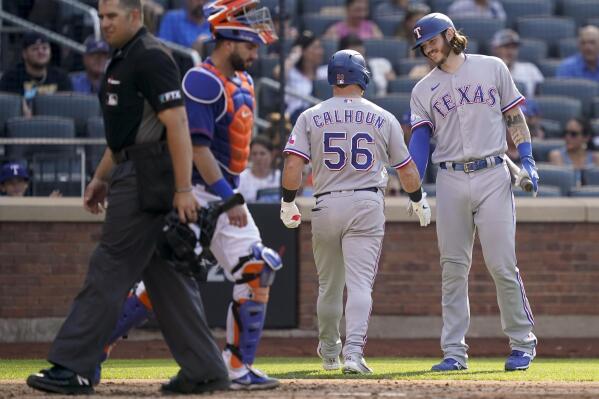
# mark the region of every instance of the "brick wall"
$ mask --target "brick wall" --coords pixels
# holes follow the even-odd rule
[[[82,285],[89,257],[99,236],[101,224],[82,222],[4,222],[0,223],[0,318],[65,317],[74,296]],[[533,310],[538,315],[599,315],[599,291],[596,287],[599,278],[599,223],[520,223],[518,227],[517,246],[520,269]],[[440,272],[434,227],[420,228],[414,223],[391,222],[387,224],[385,240],[377,278],[374,288],[374,315],[440,315]],[[315,314],[317,282],[311,247],[310,224],[306,223],[300,229],[300,269],[299,328],[313,329],[316,325]],[[470,289],[472,315],[490,315],[498,312],[493,284],[484,266],[478,241],[475,247]]]

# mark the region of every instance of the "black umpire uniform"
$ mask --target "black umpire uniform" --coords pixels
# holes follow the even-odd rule
[[[155,253],[155,246],[163,225],[166,212],[141,210],[144,206],[138,177],[142,171],[132,155],[141,143],[150,143],[151,156],[149,165],[162,158],[161,151],[168,153],[164,140],[166,129],[157,116],[160,111],[183,105],[180,89],[180,74],[171,56],[154,37],[142,27],[129,42],[114,53],[106,72],[99,95],[103,111],[108,145],[114,155],[115,166],[110,183],[106,216],[99,244],[92,255],[83,289],[78,295],[50,350],[49,361],[69,369],[86,378],[92,380],[103,349],[116,325],[127,293],[134,283],[143,279],[152,301],[154,311],[165,339],[184,376],[195,381],[228,380],[228,374],[217,345],[208,327],[200,295],[195,282],[167,266]],[[172,179],[156,174],[155,185],[173,184]],[[168,200],[171,207],[174,189]]]

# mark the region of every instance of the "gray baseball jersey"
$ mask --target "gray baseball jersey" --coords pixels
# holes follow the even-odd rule
[[[386,188],[387,180],[385,165],[389,164],[396,168],[403,166],[411,160],[399,122],[392,114],[364,98],[353,98],[333,97],[303,112],[298,119],[286,145],[285,152],[296,154],[312,162],[315,195],[326,192],[372,187]]]
[[[506,149],[506,128],[503,113],[518,105],[524,99],[516,88],[505,64],[496,57],[468,54],[456,73],[448,73],[436,68],[421,80],[412,91],[411,106],[413,128],[427,123],[433,129],[436,145],[432,158],[434,164],[443,162],[437,175],[436,188],[437,211],[436,224],[442,271],[442,294],[443,328],[441,335],[441,345],[445,358],[452,358],[466,366],[467,359],[465,337],[470,321],[468,293],[468,274],[471,266],[474,235],[478,232],[486,264],[495,282],[503,330],[510,339],[510,348],[535,355],[536,338],[532,331],[534,321],[516,261],[515,248],[515,215],[510,176],[504,161],[496,157],[503,157]],[[486,166],[472,172],[454,169],[450,163],[486,159]]]
[[[507,66],[499,58],[481,55],[468,54],[464,63],[455,74],[448,74],[437,67],[416,84],[412,92],[411,105],[412,118],[411,123],[413,128],[425,123],[430,124],[437,142],[432,158],[433,163],[445,161],[466,161],[505,153],[507,146],[505,135],[506,128],[502,114],[519,103],[524,99],[514,84]]]

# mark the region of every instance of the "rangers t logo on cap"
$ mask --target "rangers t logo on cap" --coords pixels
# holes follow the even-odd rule
[[[416,27],[413,31],[416,38],[416,39],[420,39],[422,36],[420,32],[421,28],[422,27]]]

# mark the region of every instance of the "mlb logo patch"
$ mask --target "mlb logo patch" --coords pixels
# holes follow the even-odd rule
[[[107,105],[112,106],[117,106],[118,104],[118,95],[115,93],[107,93]]]
[[[289,144],[294,144],[295,142],[295,135],[290,135],[289,140],[288,139]]]
[[[336,80],[337,84],[344,84],[344,74],[339,73],[339,74],[336,75]]]

